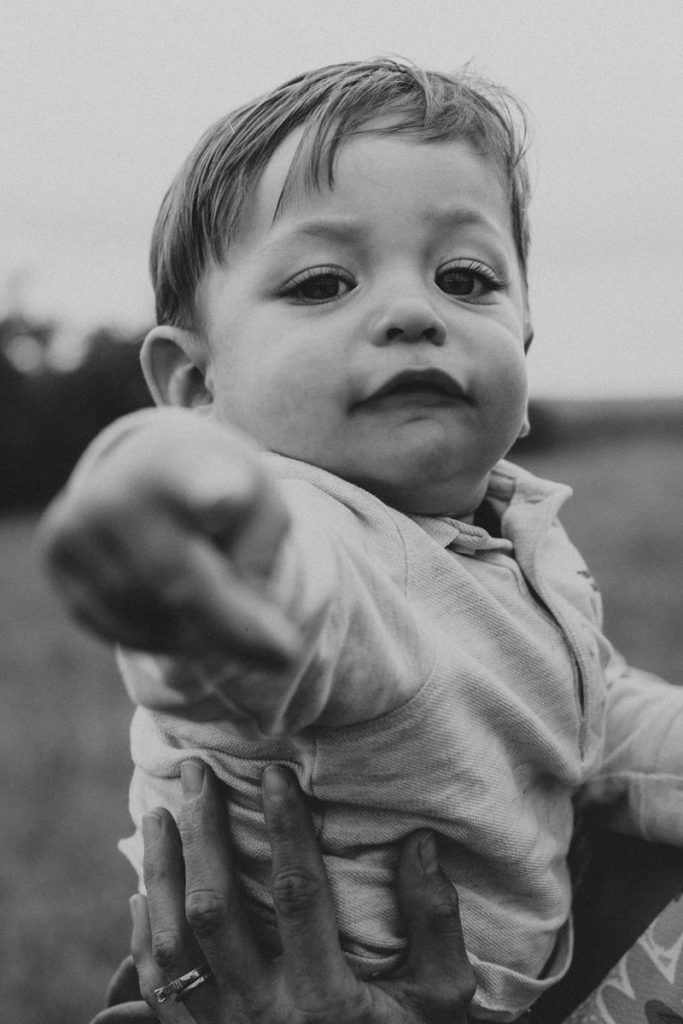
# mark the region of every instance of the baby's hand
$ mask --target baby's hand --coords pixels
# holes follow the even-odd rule
[[[288,526],[288,515],[275,484],[261,467],[255,448],[240,434],[194,413],[162,409],[123,435],[50,506],[42,527],[42,542],[50,574],[73,616],[104,638],[147,651],[194,656],[225,651],[263,667],[285,667],[296,651],[296,631],[268,596],[267,586],[278,550]]]

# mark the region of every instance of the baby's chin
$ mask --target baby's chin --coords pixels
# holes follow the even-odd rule
[[[386,504],[408,515],[446,516],[463,519],[471,516],[481,503],[486,493],[490,471],[483,474],[452,473],[442,478],[430,478],[424,474],[404,474],[393,478],[385,474],[374,477],[357,477],[350,480],[375,495]]]
[[[269,444],[271,451],[317,466],[365,489],[389,505],[407,514],[442,515],[463,517],[472,513],[483,500],[492,467],[497,460],[491,452],[471,439],[464,446],[438,423],[419,424],[419,429],[387,432],[373,438],[353,437],[344,440],[348,443],[331,443],[323,447],[309,443],[302,445],[287,444],[283,437],[278,445]]]

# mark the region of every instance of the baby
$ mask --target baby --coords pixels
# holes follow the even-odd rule
[[[556,519],[569,491],[501,460],[528,425],[525,353],[533,337],[527,300],[528,192],[519,110],[504,92],[464,74],[446,75],[383,59],[333,66],[303,75],[213,125],[190,155],[163,202],[153,236],[152,264],[159,320],[143,345],[143,369],[157,406],[118,422],[96,441],[46,520],[45,535],[50,567],[73,614],[121,646],[122,673],[135,703],[131,808],[137,834],[121,845],[141,874],[140,818],[154,806],[180,807],[180,762],[194,756],[208,763],[224,784],[246,889],[253,898],[267,949],[277,942],[268,889],[268,850],[257,797],[261,771],[270,760],[289,765],[310,798],[333,887],[344,950],[356,970],[369,977],[394,970],[406,946],[394,894],[395,853],[403,836],[424,826],[437,832],[441,863],[459,892],[465,937],[479,987],[470,1013],[483,1020],[512,1021],[564,973],[572,954],[568,860],[576,802],[603,804],[605,823],[659,840],[683,842],[683,691],[627,667],[602,634],[600,600],[590,575]]]

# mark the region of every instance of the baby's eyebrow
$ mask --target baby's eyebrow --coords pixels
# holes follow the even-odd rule
[[[495,220],[479,210],[471,207],[450,206],[446,207],[437,207],[427,213],[426,219],[436,227],[444,228],[465,227],[470,226],[481,227],[498,232],[500,229]]]
[[[263,245],[263,252],[285,245],[289,246],[298,240],[304,242],[312,239],[339,245],[352,246],[361,244],[366,240],[368,227],[359,219],[343,217],[317,217],[288,226],[284,225],[278,231],[278,221],[274,223],[272,236]],[[425,212],[425,220],[430,230],[437,234],[444,233],[468,227],[474,227],[495,239],[500,239],[501,227],[493,217],[489,217],[485,212],[471,206],[437,206]]]
[[[356,241],[362,233],[362,225],[357,221],[345,218],[321,218],[303,222],[273,238],[269,245],[275,244],[286,238],[288,242],[298,238],[307,239],[311,238],[340,243],[350,244]]]

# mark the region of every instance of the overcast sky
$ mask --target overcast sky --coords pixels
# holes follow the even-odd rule
[[[445,71],[471,60],[475,69],[508,86],[528,104],[534,122],[531,293],[537,339],[529,363],[534,395],[683,394],[683,1],[674,0],[222,0],[3,0],[0,15],[0,168],[0,312],[19,303],[83,326],[104,322],[143,327],[153,319],[147,272],[147,245],[156,208],[175,170],[207,124],[233,107],[303,69],[342,60],[394,53]]]

